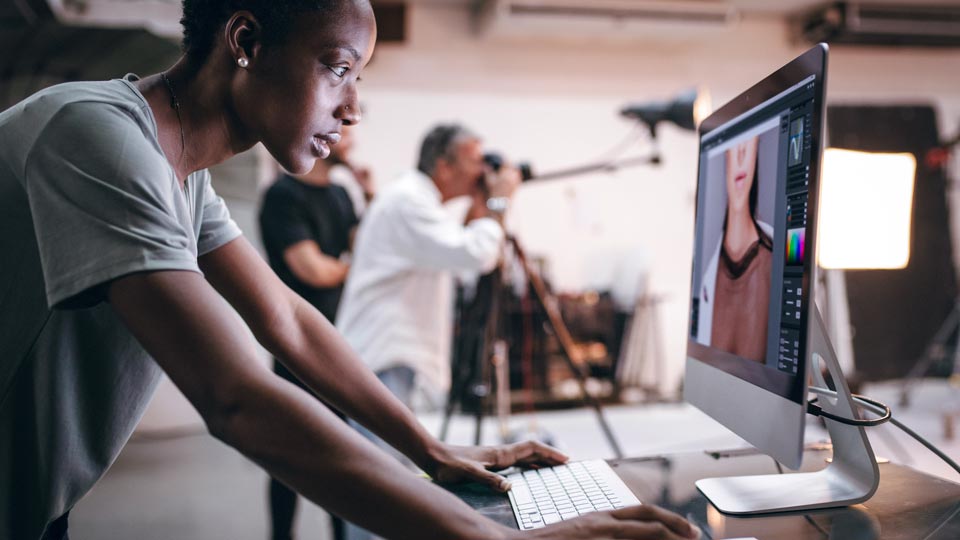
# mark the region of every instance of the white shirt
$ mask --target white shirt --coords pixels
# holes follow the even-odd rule
[[[406,174],[379,193],[367,210],[356,237],[352,264],[336,319],[338,328],[363,361],[375,372],[400,365],[413,368],[427,388],[436,392],[446,392],[450,385],[450,358],[453,306],[453,274],[460,271],[488,272],[496,266],[504,236],[501,226],[493,219],[481,218],[464,225],[444,209],[439,191],[431,179],[418,171]]]

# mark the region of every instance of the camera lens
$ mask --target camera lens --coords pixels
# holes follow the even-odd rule
[[[490,152],[483,155],[483,159],[486,164],[495,172],[499,172],[499,171],[503,164],[503,157],[499,154]]]
[[[495,172],[499,172],[504,162],[502,155],[494,152],[484,153],[483,158],[484,162]],[[521,162],[516,165],[521,173],[522,181],[526,181],[532,179],[534,175],[530,163]]]

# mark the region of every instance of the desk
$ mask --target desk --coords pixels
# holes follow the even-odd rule
[[[876,494],[864,504],[844,508],[797,513],[785,513],[754,517],[734,517],[720,514],[695,487],[693,482],[704,477],[777,473],[771,458],[760,455],[714,457],[704,452],[698,452],[610,461],[611,466],[642,501],[656,504],[690,518],[708,534],[703,538],[717,540],[726,538],[755,537],[761,540],[803,540],[807,539],[866,540],[960,540],[960,484],[927,475],[905,466],[889,464],[880,464],[880,485]],[[460,486],[451,490],[483,514],[500,523],[516,528],[516,524],[506,496],[491,493],[481,486]],[[830,452],[817,450],[805,453],[803,471],[822,469]]]

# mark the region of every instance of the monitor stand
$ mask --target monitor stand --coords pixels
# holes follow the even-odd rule
[[[875,493],[879,483],[879,469],[872,449],[863,427],[846,425],[829,419],[824,419],[833,444],[833,460],[824,469],[814,472],[702,479],[695,484],[717,509],[724,513],[736,515],[759,514],[847,506],[866,501]],[[826,365],[837,388],[837,392],[822,392],[811,386],[810,391],[819,394],[819,405],[826,411],[845,418],[858,418],[852,398],[826,331],[819,309],[814,309],[815,323],[811,328],[813,335],[809,342],[812,347],[810,358],[822,360]],[[817,362],[811,362],[812,380],[821,389],[828,388]]]

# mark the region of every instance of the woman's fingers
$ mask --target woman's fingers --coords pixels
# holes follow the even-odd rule
[[[515,443],[506,447],[506,455],[502,459],[503,463],[496,463],[495,466],[502,467],[510,466],[515,464],[530,465],[540,465],[551,466],[566,463],[570,458],[555,448],[537,441],[523,441],[525,442]]]
[[[643,505],[632,506],[612,511],[611,515],[617,519],[629,522],[634,521],[659,523],[681,538],[699,538],[699,530],[678,514],[654,505]]]

